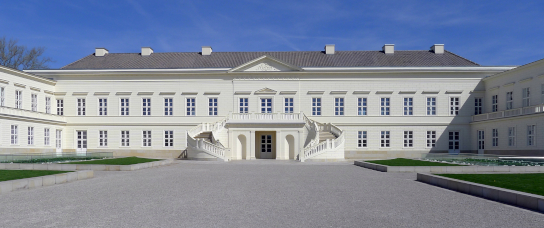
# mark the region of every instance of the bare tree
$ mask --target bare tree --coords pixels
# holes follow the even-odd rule
[[[0,65],[12,68],[21,70],[28,69],[49,69],[48,63],[54,61],[48,57],[42,57],[43,52],[44,54],[45,48],[43,47],[34,47],[30,49],[23,45],[17,45],[18,40],[10,38],[8,42],[5,37],[0,38],[0,39]]]

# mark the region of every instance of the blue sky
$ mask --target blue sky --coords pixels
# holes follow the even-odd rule
[[[179,1],[95,0],[91,1],[29,0],[14,1],[0,0],[0,36],[19,39],[19,43],[28,46],[43,46],[47,48],[45,55],[56,60],[49,67],[59,68],[94,52],[94,47],[105,47],[112,53],[138,53],[142,46],[150,46],[157,52],[199,52],[201,46],[212,46],[214,51],[264,51],[323,50],[324,44],[336,44],[336,50],[379,50],[386,43],[394,43],[396,50],[426,50],[434,43],[444,43],[446,49],[483,65],[520,65],[544,58],[544,19],[543,15],[544,1],[414,1],[407,0],[391,1],[323,1],[319,0],[301,1],[260,1],[256,0],[228,1]]]

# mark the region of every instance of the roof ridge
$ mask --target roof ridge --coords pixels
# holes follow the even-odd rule
[[[447,50],[444,50],[444,51],[449,53],[453,55],[468,61],[479,66],[481,66],[481,65],[473,61],[461,56]]]

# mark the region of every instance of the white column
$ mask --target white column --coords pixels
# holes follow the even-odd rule
[[[248,140],[250,140],[249,144],[250,142],[250,147],[248,148],[250,155],[250,159],[256,159],[255,154],[256,147],[255,143],[255,139],[256,135],[255,136],[255,131],[250,131],[250,139]]]

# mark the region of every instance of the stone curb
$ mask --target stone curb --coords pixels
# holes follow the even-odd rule
[[[520,207],[544,213],[544,196],[537,195],[518,191],[512,190],[486,185],[470,182],[445,177],[424,173],[417,173],[417,181],[418,181],[436,186],[487,199]]]
[[[90,170],[86,170],[82,171],[78,171],[51,175],[36,177],[21,179],[0,182],[0,194],[25,189],[31,189],[36,188],[75,181],[80,180],[92,178],[94,177],[94,171]]]
[[[505,172],[519,173],[528,172],[544,172],[544,166],[390,166],[382,165],[361,161],[354,161],[354,165],[383,172],[411,172],[434,173],[476,173]]]
[[[173,159],[166,159],[168,160],[163,160],[151,162],[135,164],[131,165],[113,165],[91,164],[36,164],[18,163],[14,163],[0,164],[0,169],[13,170],[55,170],[70,171],[83,170],[106,171],[131,171],[148,168],[161,166],[171,164],[173,161]]]

